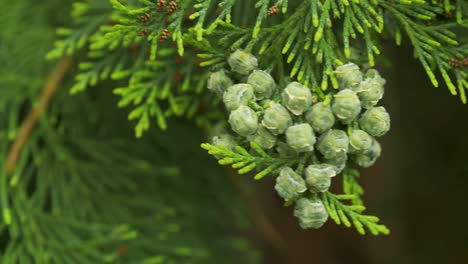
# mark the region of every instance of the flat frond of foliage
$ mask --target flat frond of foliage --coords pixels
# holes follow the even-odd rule
[[[295,79],[311,87],[317,95],[323,97],[327,89],[339,87],[333,69],[347,61],[352,60],[372,67],[382,52],[382,44],[390,35],[398,45],[407,37],[414,50],[414,54],[428,75],[433,85],[437,87],[442,79],[452,94],[457,95],[466,103],[467,73],[463,61],[468,55],[467,47],[459,32],[466,32],[468,8],[465,1],[435,1],[331,0],[275,1],[267,0],[249,1],[227,0],[219,1],[205,0],[173,1],[159,7],[159,1],[140,0],[136,1],[78,1],[74,4],[73,17],[75,22],[72,27],[56,30],[60,37],[54,49],[47,55],[50,59],[82,52],[88,53],[88,59],[80,63],[81,72],[76,75],[76,81],[71,92],[83,91],[90,86],[95,86],[113,76],[127,81],[131,92],[121,93],[122,89],[117,91],[122,97],[121,105],[138,95],[151,95],[146,85],[137,85],[149,68],[154,71],[154,62],[167,63],[167,50],[172,49],[174,65],[183,58],[184,67],[173,67],[175,72],[156,77],[152,81],[164,84],[153,89],[159,96],[143,96],[146,103],[130,106],[129,120],[136,119],[136,135],[141,136],[154,120],[159,127],[165,128],[167,116],[185,116],[193,119],[198,104],[216,105],[216,99],[193,95],[206,92],[202,84],[203,77],[198,80],[190,80],[195,76],[206,76],[209,68],[214,69],[225,67],[225,53],[242,47],[258,55],[263,68],[276,73],[281,85],[291,79]],[[168,90],[179,90],[181,75],[185,81],[183,85],[198,88],[172,92],[179,95],[165,96]],[[205,119],[197,121],[206,125]]]

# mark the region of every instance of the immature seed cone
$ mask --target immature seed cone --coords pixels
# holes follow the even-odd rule
[[[331,178],[337,175],[334,166],[327,164],[323,163],[321,164],[316,164],[310,165],[306,168],[305,173],[307,186],[313,191],[318,192],[324,192],[328,190],[331,184]]]
[[[261,126],[260,125],[257,131],[254,135],[248,136],[248,140],[252,142],[254,142],[258,145],[263,149],[269,149],[273,148],[276,144],[277,138],[268,131],[265,127]]]
[[[374,139],[371,147],[362,153],[360,153],[354,156],[354,160],[356,164],[364,168],[367,168],[373,165],[381,155],[381,147],[379,143]]]
[[[209,80],[208,78],[207,88],[215,93],[220,96],[225,92],[227,88],[233,85],[233,81],[227,76],[224,70],[220,70],[211,74]]]
[[[367,110],[362,116],[359,121],[359,126],[360,124],[361,129],[365,131],[372,136],[377,137],[385,135],[389,131],[390,127],[390,116],[384,107],[374,107]]]
[[[248,136],[253,134],[257,132],[258,126],[258,119],[257,115],[254,110],[247,106],[243,105],[233,111],[232,111],[229,117],[229,122],[233,131],[242,136]]]
[[[386,84],[386,80],[383,78],[381,76],[377,70],[375,69],[369,69],[365,74],[365,78],[368,79],[373,79],[377,81],[380,85],[384,86]]]
[[[321,102],[313,105],[310,110],[305,113],[305,118],[307,122],[311,125],[315,132],[323,133],[332,128],[335,123],[335,117],[330,107],[331,106],[326,106]]]
[[[353,63],[350,63],[343,65],[336,68],[335,73],[340,84],[340,87],[344,89],[348,89],[355,90],[358,86],[362,80],[362,74],[357,65]]]
[[[343,153],[329,159],[325,158],[323,161],[324,163],[329,164],[333,166],[335,171],[336,171],[337,176],[339,174],[345,169],[348,158],[348,155],[344,153]]]
[[[274,80],[269,73],[266,72],[261,70],[254,70],[249,76],[247,82],[249,84],[253,87],[256,100],[260,100],[271,97],[273,93],[276,88],[276,84]]]
[[[237,109],[238,107],[242,105],[246,105],[249,101],[253,100],[254,96],[253,88],[248,84],[236,84],[227,88],[223,95],[223,101],[227,109],[230,111]]]
[[[307,189],[304,179],[299,175],[290,167],[285,167],[281,169],[279,176],[276,179],[275,189],[280,197],[281,197],[287,201],[293,201],[300,197],[302,193],[308,190]]]
[[[342,130],[335,129],[331,129],[320,137],[317,144],[317,148],[322,155],[327,159],[332,159],[344,154],[348,153],[349,144],[349,140],[347,134]]]
[[[277,151],[280,157],[285,158],[292,158],[297,156],[298,154],[298,152],[292,148],[286,143],[278,140],[277,143],[275,150]]]
[[[297,200],[294,211],[294,214],[299,220],[300,227],[304,229],[312,228],[317,229],[321,227],[328,219],[328,214],[321,200],[315,199],[302,198]]]
[[[311,90],[307,87],[297,82],[293,82],[289,84],[284,90],[282,96],[282,101],[285,106],[295,115],[300,115],[307,110],[311,106],[312,102],[312,95]]]
[[[365,151],[371,147],[372,146],[373,138],[366,132],[362,130],[356,129],[354,129],[349,136],[350,148],[349,148],[351,153],[357,153]]]
[[[286,134],[287,144],[292,148],[298,152],[308,152],[313,151],[315,142],[316,142],[316,138],[313,131],[311,126],[306,123],[302,123],[304,124],[299,124],[291,126],[286,130]]]
[[[359,98],[361,101],[361,105],[363,108],[368,109],[374,106],[382,99],[384,95],[384,91],[385,79],[381,78],[379,74],[374,70],[369,70],[366,75],[371,76],[367,78],[360,84],[359,89],[360,90],[358,94]]]
[[[217,136],[214,136],[212,140],[212,144],[215,146],[223,146],[227,148],[229,150],[233,151],[238,144],[234,137],[226,133],[224,133]],[[218,155],[214,156],[218,159],[219,159],[222,157]]]
[[[264,113],[262,124],[265,127],[274,135],[278,135],[284,133],[288,127],[292,125],[292,119],[287,109],[280,104],[271,101],[269,108],[266,109]]]
[[[332,105],[332,109],[338,119],[342,121],[343,123],[348,124],[357,118],[357,117],[361,111],[361,103],[357,94],[353,91],[349,89],[344,89],[334,95],[334,99]]]
[[[234,150],[237,145],[237,143],[234,137],[226,133],[215,136],[214,136],[212,140],[212,144],[216,146],[223,146],[230,150]]]
[[[256,57],[249,53],[242,50],[236,50],[235,52],[231,54],[228,60],[228,63],[233,71],[239,74],[244,75],[248,75],[258,66],[258,62]]]

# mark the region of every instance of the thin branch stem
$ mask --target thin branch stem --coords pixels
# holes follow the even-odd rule
[[[46,83],[35,105],[21,125],[20,131],[7,156],[5,164],[5,170],[7,175],[12,173],[15,167],[22,150],[33,130],[38,120],[47,108],[50,102],[51,97],[53,96],[62,82],[67,72],[71,69],[73,62],[70,57],[66,57],[59,63],[51,74],[49,79]]]

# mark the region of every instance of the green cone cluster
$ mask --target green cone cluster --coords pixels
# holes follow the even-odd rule
[[[272,156],[287,159],[303,158],[304,162],[300,168],[283,167],[273,173],[277,175],[275,189],[287,204],[295,204],[294,216],[298,217],[301,228],[319,228],[327,221],[328,215],[322,202],[316,194],[328,191],[332,183],[332,179],[353,163],[364,168],[372,166],[381,154],[381,147],[375,138],[385,135],[390,128],[390,117],[383,106],[375,106],[383,96],[385,81],[376,70],[369,70],[364,76],[357,65],[351,63],[338,67],[335,72],[341,88],[321,101],[310,88],[298,82],[292,82],[280,87],[268,72],[258,69],[258,61],[252,54],[238,49],[228,59],[231,70],[221,70],[212,74],[207,87],[220,95],[229,114],[230,133],[219,135],[213,139],[213,144],[222,145],[229,149],[234,149],[233,145],[246,145],[250,142],[254,142]]]

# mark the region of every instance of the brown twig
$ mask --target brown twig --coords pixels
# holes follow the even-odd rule
[[[52,73],[49,79],[46,83],[35,105],[21,125],[20,131],[7,156],[5,164],[5,170],[7,174],[12,174],[20,154],[39,118],[44,112],[49,104],[51,98],[57,89],[72,65],[72,59],[68,57],[62,60],[56,67]]]

